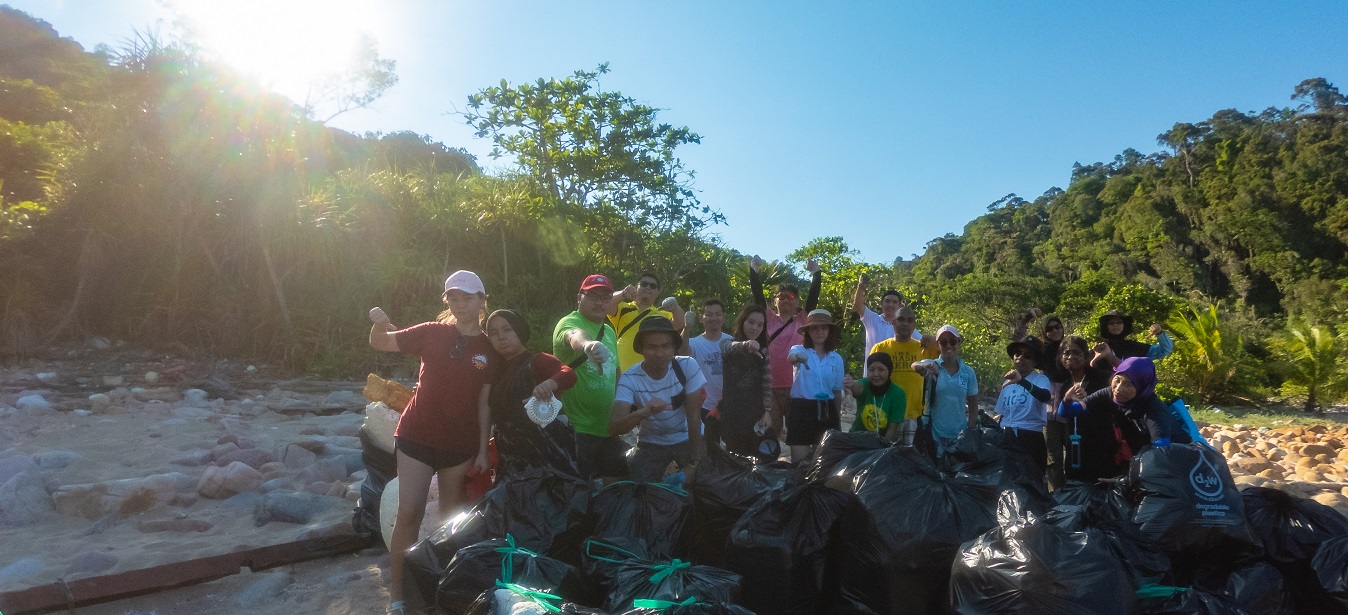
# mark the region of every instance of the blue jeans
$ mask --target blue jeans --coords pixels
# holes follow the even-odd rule
[[[629,459],[629,468],[631,480],[639,482],[659,482],[664,478],[666,469],[671,462],[676,462],[681,466],[688,462],[688,442],[686,441],[670,445],[662,445],[646,443],[639,441]]]

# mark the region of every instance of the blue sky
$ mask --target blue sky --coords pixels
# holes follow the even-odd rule
[[[410,130],[473,152],[488,169],[509,163],[488,159],[489,143],[475,138],[456,114],[469,94],[503,79],[516,83],[611,63],[603,85],[662,109],[661,120],[691,126],[704,140],[680,151],[704,203],[723,211],[729,223],[714,230],[733,248],[777,259],[817,236],[840,235],[870,263],[919,254],[928,240],[960,229],[1008,192],[1032,199],[1053,186],[1065,187],[1073,164],[1110,160],[1125,148],[1156,151],[1155,136],[1179,121],[1201,121],[1224,107],[1247,111],[1289,105],[1292,88],[1305,77],[1324,77],[1348,92],[1347,3],[1341,2],[958,2],[441,2],[333,0],[274,0],[255,4],[225,2],[236,14],[200,25],[225,47],[265,49],[256,26],[275,17],[285,38],[303,42],[315,32],[360,28],[377,38],[382,54],[397,60],[400,83],[372,108],[341,115],[330,124],[356,132]],[[114,44],[168,14],[157,0],[27,0],[8,3],[50,23],[90,49],[97,43]],[[205,16],[211,0],[176,0],[189,17]],[[271,51],[264,63],[284,63],[289,51]],[[293,5],[299,13],[278,11],[276,5]]]

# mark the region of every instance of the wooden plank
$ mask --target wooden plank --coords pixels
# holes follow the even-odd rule
[[[369,541],[352,535],[341,535],[314,538],[250,549],[106,575],[85,578],[67,582],[62,580],[47,584],[0,594],[0,612],[8,615],[35,614],[121,599],[214,580],[236,574],[244,567],[257,571],[283,565],[352,552],[369,545]]]

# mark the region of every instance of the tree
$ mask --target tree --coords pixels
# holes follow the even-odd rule
[[[469,97],[465,119],[479,136],[493,141],[492,157],[512,156],[519,167],[535,179],[543,193],[556,205],[572,204],[591,212],[614,213],[635,227],[672,231],[681,227],[695,232],[725,219],[720,213],[701,204],[691,187],[693,175],[674,154],[679,146],[700,142],[701,137],[687,128],[657,122],[657,109],[637,103],[633,98],[600,88],[599,76],[608,73],[608,64],[600,64],[595,71],[578,71],[565,79],[539,79],[533,84],[512,85],[504,80]],[[621,238],[620,254],[631,241]]]
[[[358,40],[353,60],[346,68],[321,78],[310,87],[303,106],[307,116],[316,117],[320,111],[328,114],[321,122],[326,123],[342,114],[355,109],[367,107],[380,98],[389,89],[397,84],[396,61],[379,56],[376,40],[363,33]]]
[[[1213,304],[1205,310],[1192,306],[1187,310],[1178,310],[1167,322],[1167,326],[1175,335],[1175,370],[1179,387],[1197,396],[1206,404],[1233,397],[1239,390],[1242,380],[1239,376],[1249,368],[1248,355],[1243,351],[1241,336],[1230,331],[1224,332],[1217,305]]]
[[[1291,100],[1308,100],[1317,112],[1322,113],[1333,110],[1337,106],[1348,101],[1339,91],[1338,89],[1321,76],[1304,80],[1296,85]]]
[[[1309,412],[1318,409],[1323,401],[1334,401],[1348,386],[1348,373],[1343,362],[1343,343],[1328,327],[1317,326],[1301,321],[1289,324],[1286,337],[1277,349],[1282,359],[1278,365],[1288,382],[1304,388],[1305,394],[1304,409]]]

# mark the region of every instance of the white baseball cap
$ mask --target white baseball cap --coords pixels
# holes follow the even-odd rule
[[[935,339],[939,340],[942,335],[948,333],[954,336],[957,341],[962,341],[962,336],[954,326],[950,325],[944,325],[938,329]]]
[[[445,282],[445,290],[459,290],[474,294],[486,294],[484,286],[478,275],[472,272],[465,270],[459,270],[450,275]]]

